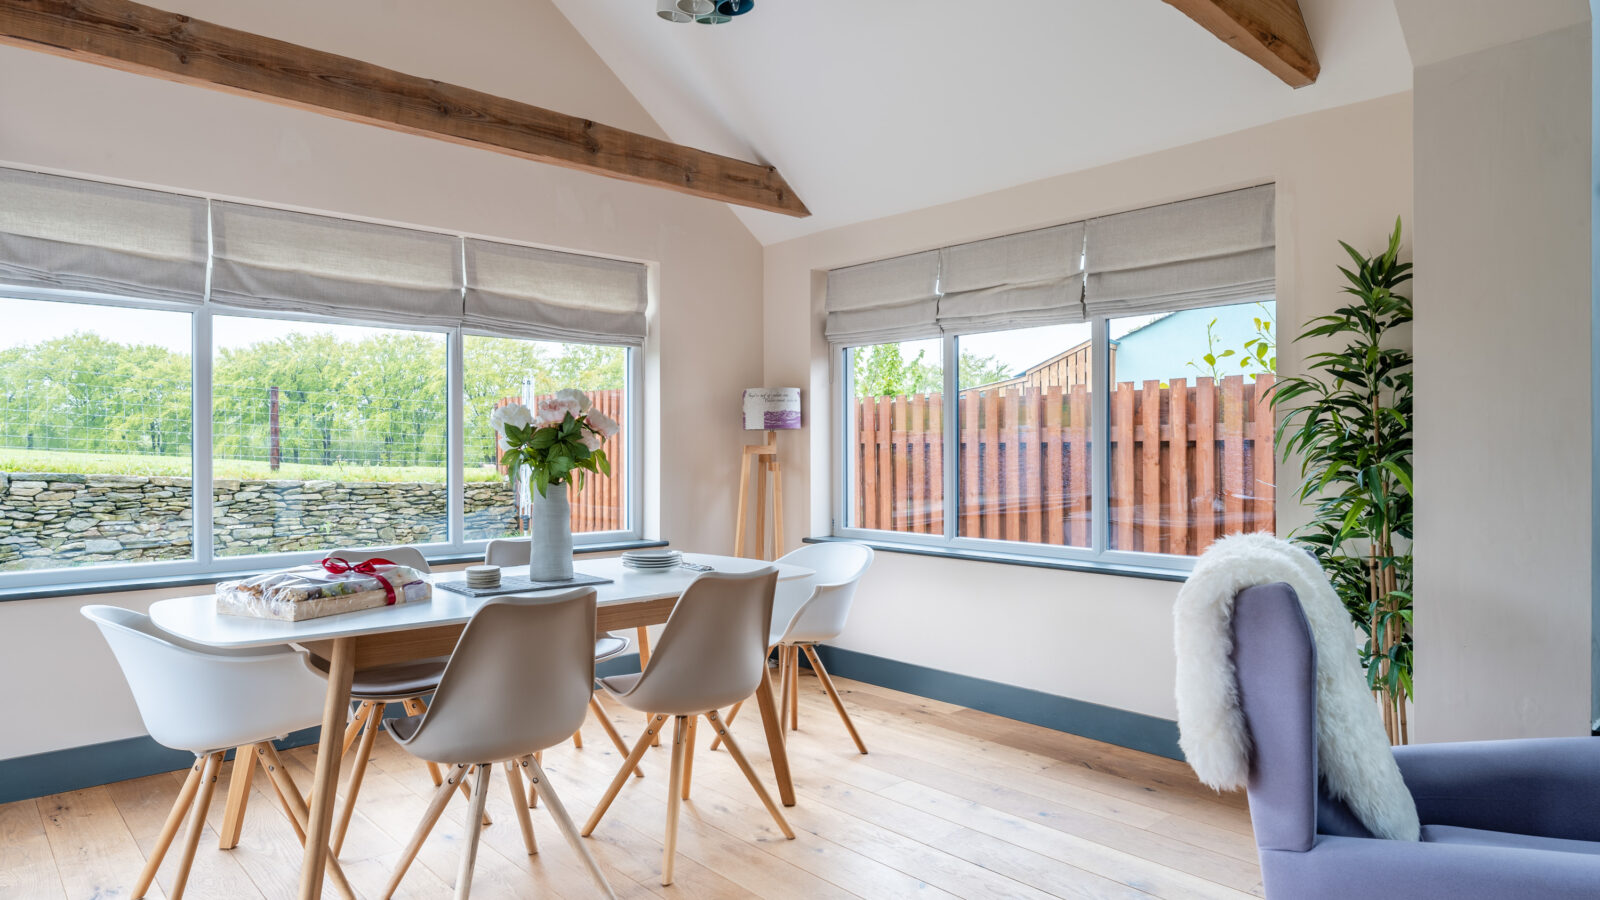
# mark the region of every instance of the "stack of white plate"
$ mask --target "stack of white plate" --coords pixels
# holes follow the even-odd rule
[[[498,587],[501,581],[501,567],[488,565],[468,566],[465,571],[468,586],[475,589],[490,589]]]
[[[640,571],[666,571],[677,567],[682,560],[682,553],[672,550],[639,550],[622,553],[623,566]]]

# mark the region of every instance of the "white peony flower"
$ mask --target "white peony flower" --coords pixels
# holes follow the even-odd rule
[[[560,424],[568,413],[576,417],[581,415],[578,405],[570,400],[558,396],[544,398],[539,401],[537,407],[538,413],[537,421],[540,426]]]
[[[582,415],[588,413],[592,408],[592,402],[587,393],[574,389],[563,389],[556,392],[555,398],[572,404],[577,407],[576,415]]]
[[[603,440],[601,436],[588,431],[584,431],[581,438],[581,442],[585,447],[591,451],[597,450],[601,447]]]
[[[528,407],[520,403],[514,403],[494,409],[491,413],[489,422],[499,436],[505,437],[507,424],[519,427],[524,427],[533,423],[534,417]]]
[[[599,431],[604,438],[609,438],[617,434],[621,427],[617,422],[598,410],[591,410],[587,416],[588,424]]]

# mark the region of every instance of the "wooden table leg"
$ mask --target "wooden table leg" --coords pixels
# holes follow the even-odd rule
[[[781,801],[784,806],[795,806],[795,797],[786,750],[782,718],[777,705],[769,678],[764,673],[756,689],[756,697],[764,728]]]
[[[334,639],[330,661],[327,689],[306,833],[306,844],[299,885],[299,900],[320,900],[327,859],[340,758],[340,745],[347,717],[353,673],[355,638]]]

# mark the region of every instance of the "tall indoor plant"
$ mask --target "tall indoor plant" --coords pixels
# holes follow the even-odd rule
[[[610,475],[610,463],[600,444],[618,432],[619,424],[595,408],[586,393],[566,388],[538,401],[534,411],[517,402],[493,410],[490,421],[506,449],[501,457],[516,495],[521,495],[521,473],[527,469],[528,531],[530,542],[530,579],[538,581],[563,581],[572,579],[572,541],[568,485],[574,483],[581,491],[586,473]]]
[[[1356,266],[1340,269],[1348,283],[1342,290],[1356,299],[1329,314],[1312,319],[1296,341],[1345,340],[1343,349],[1309,353],[1304,374],[1280,376],[1271,401],[1279,412],[1278,445],[1286,461],[1298,455],[1302,465],[1298,500],[1313,509],[1312,520],[1291,535],[1318,558],[1366,641],[1362,654],[1369,684],[1382,703],[1385,725],[1392,743],[1408,741],[1407,706],[1412,687],[1412,353],[1395,345],[1394,331],[1412,320],[1412,301],[1397,290],[1411,279],[1411,264],[1398,261],[1401,229],[1398,219],[1385,252],[1369,259],[1341,241]]]

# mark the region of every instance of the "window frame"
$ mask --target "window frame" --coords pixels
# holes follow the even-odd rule
[[[853,371],[848,355],[855,346],[830,345],[830,382],[837,412],[832,418],[836,436],[832,443],[834,481],[830,535],[872,543],[1013,557],[1062,560],[1105,566],[1109,575],[1132,568],[1190,572],[1199,557],[1109,548],[1109,454],[1101,452],[1092,453],[1090,479],[1091,501],[1090,547],[1082,547],[965,537],[959,534],[959,459],[960,333],[940,334],[943,366],[942,405],[942,497],[954,499],[943,512],[943,535],[921,534],[846,526],[853,503],[852,492],[854,456],[849,440],[855,432],[853,393]],[[1116,315],[1100,314],[1089,317],[1092,367],[1090,423],[1091,446],[1107,447],[1110,439],[1110,391],[1105,389],[1110,377],[1109,323]]]
[[[416,545],[428,558],[482,556],[490,539],[465,540],[464,495],[464,336],[470,334],[501,338],[506,336],[458,325],[446,328],[405,325],[369,319],[282,313],[269,310],[239,309],[75,291],[13,288],[0,283],[0,299],[47,301],[191,314],[191,543],[194,555],[186,559],[0,571],[0,592],[9,589],[245,573],[315,563],[329,551],[290,551],[237,556],[217,556],[214,543],[213,442],[213,316],[260,318],[321,324],[357,326],[443,335],[446,339],[447,422],[446,451],[447,540]],[[645,372],[643,347],[621,345],[627,353],[625,388],[628,414],[623,426],[628,455],[624,461],[627,529],[573,534],[574,549],[643,539],[641,399]]]

